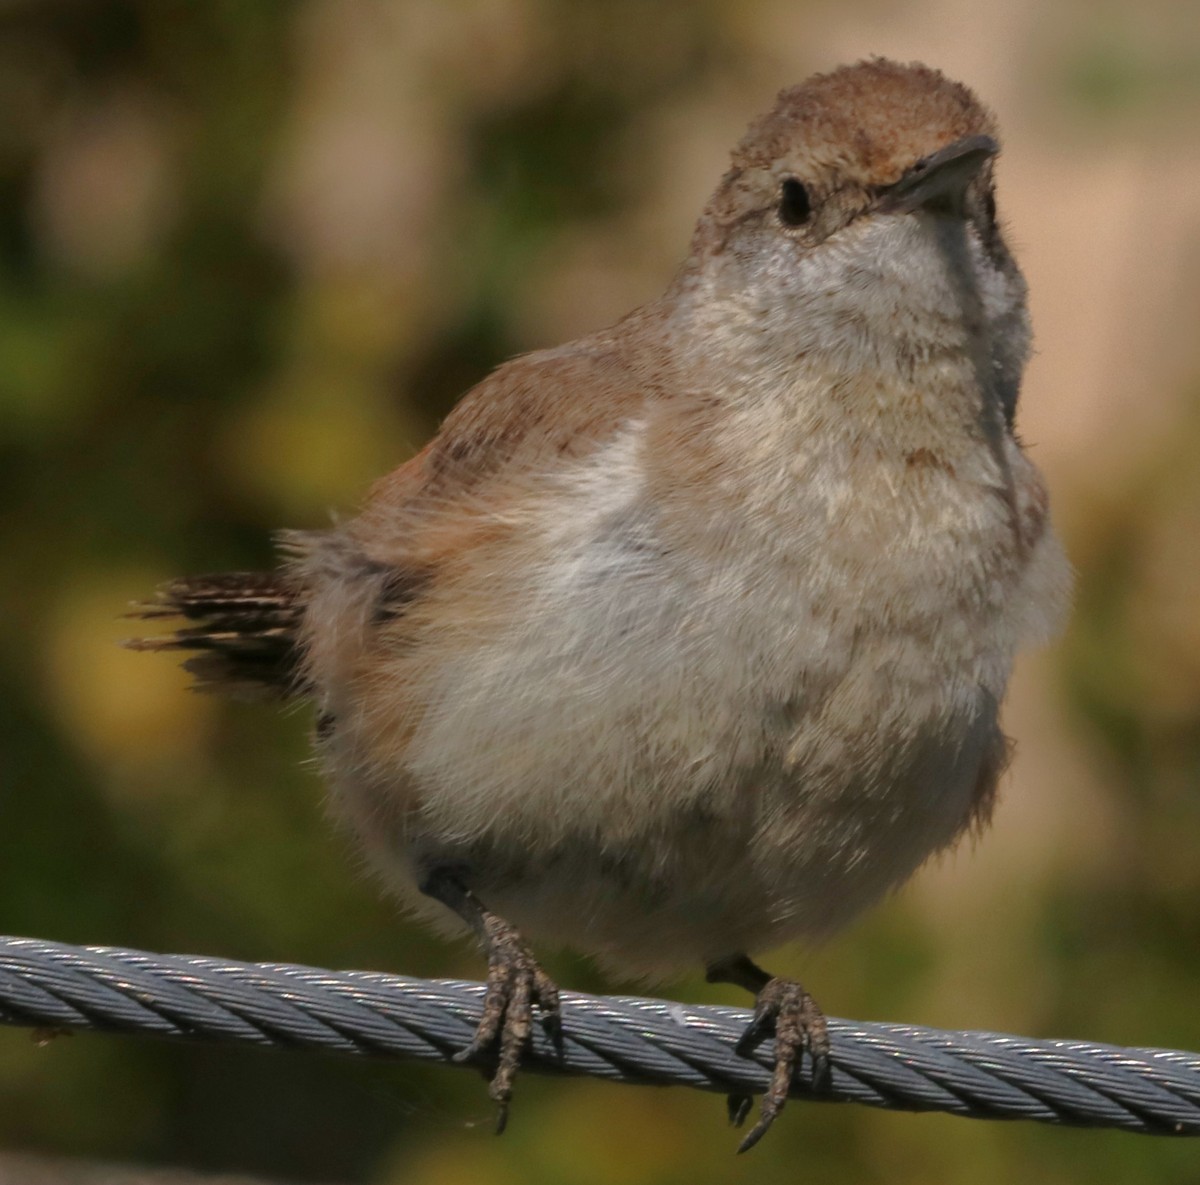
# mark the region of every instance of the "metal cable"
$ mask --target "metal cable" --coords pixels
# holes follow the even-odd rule
[[[107,947],[81,947],[27,938],[0,937],[0,1024],[58,1029],[141,1033],[176,1039],[228,1041],[374,1056],[407,1057],[446,1063],[472,1037],[480,1012],[484,985],[368,972],[336,972],[303,966],[246,963],[207,957],[153,954]],[[951,1032],[910,1025],[829,1019],[833,1071],[827,1088],[812,1094],[807,1062],[793,1086],[793,1096],[913,1111],[940,1110],[972,1118],[1016,1119],[1159,1134],[1200,1135],[1200,1054],[1069,1040],[1041,1040],[984,1032]],[[626,1083],[688,1086],[727,1093],[760,1093],[768,1083],[773,1050],[767,1041],[749,1058],[733,1052],[751,1014],[743,1009],[563,992],[564,1045],[560,1059],[547,1035],[536,1029],[524,1064],[532,1071],[592,1075]]]

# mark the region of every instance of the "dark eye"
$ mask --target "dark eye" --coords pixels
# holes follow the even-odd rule
[[[782,185],[778,211],[780,220],[785,226],[798,227],[807,222],[811,213],[811,200],[807,189],[803,183],[793,177],[784,180]]]

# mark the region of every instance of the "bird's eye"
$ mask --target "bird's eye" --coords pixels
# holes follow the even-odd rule
[[[807,222],[811,214],[811,200],[807,189],[803,183],[793,177],[783,180],[778,210],[779,219],[784,226],[797,227]]]

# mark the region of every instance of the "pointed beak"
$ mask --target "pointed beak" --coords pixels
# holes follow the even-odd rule
[[[974,135],[959,140],[922,159],[910,168],[900,180],[887,188],[881,195],[878,208],[886,213],[906,213],[922,209],[933,212],[962,215],[964,208],[964,198],[968,186],[986,162],[998,154],[1001,147],[995,139],[986,135]]]

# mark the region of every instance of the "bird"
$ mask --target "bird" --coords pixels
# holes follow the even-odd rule
[[[743,1151],[774,1123],[807,1052],[816,1090],[828,1079],[831,1049],[824,1012],[799,981],[765,972],[754,959],[788,941],[822,942],[908,879],[928,858],[987,826],[1011,747],[998,717],[1017,649],[1053,638],[1069,604],[1071,570],[1050,523],[1046,485],[1015,432],[1018,394],[1031,343],[1026,284],[1007,244],[995,201],[996,119],[968,88],[927,65],[871,58],[808,78],[749,126],[695,228],[688,256],[662,295],[592,335],[510,359],[466,393],[425,447],[373,486],[357,514],[326,529],[282,532],[274,571],[181,577],[134,611],[146,620],[183,619],[173,633],[130,641],[138,649],[183,651],[201,689],[311,701],[315,744],[336,814],[403,906],[443,930],[473,933],[489,966],[481,1022],[460,1060],[486,1059],[502,1131],[519,1062],[537,1021],[561,1042],[559,992],[534,950],[566,945],[621,973],[654,979],[691,967],[756,995],[740,1054],[775,1036],[774,1069]],[[729,1100],[740,1127],[752,1100]]]

